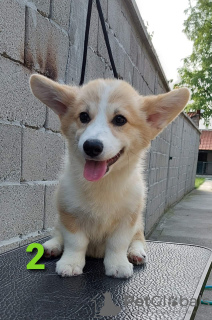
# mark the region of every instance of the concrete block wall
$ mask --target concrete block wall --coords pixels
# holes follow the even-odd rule
[[[148,194],[146,211],[145,216],[145,229],[147,234],[150,233],[154,226],[162,215],[170,206],[179,201],[189,192],[194,188],[198,155],[198,151],[200,136],[200,132],[186,115],[182,113],[175,119],[173,123],[166,128],[152,143],[148,155],[148,161],[146,169],[146,179],[148,183]]]
[[[60,133],[59,120],[55,114],[32,96],[29,87],[30,74],[38,72],[62,83],[78,84],[80,79],[87,9],[87,0],[30,0],[4,0],[1,5],[0,16],[0,75],[1,79],[0,92],[0,137],[0,204],[0,251],[5,251],[43,236],[53,227],[56,212],[53,200],[53,196],[65,148],[64,141]],[[148,232],[166,208],[181,197],[193,187],[198,146],[199,132],[185,116],[181,115],[172,126],[168,127],[153,143],[148,153],[146,173],[149,189],[149,193],[146,214],[146,228]],[[170,90],[159,61],[144,26],[134,0],[101,0],[102,7],[112,51],[119,76],[129,82],[143,95],[158,94]],[[112,78],[113,74],[105,44],[95,1],[93,5],[85,81],[99,77]],[[172,154],[172,160],[168,159]]]

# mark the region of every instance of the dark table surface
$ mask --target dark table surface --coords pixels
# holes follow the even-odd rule
[[[103,319],[162,319],[178,320],[185,319],[193,319],[195,314],[196,306],[200,300],[199,296],[203,290],[211,265],[212,257],[210,249],[190,245],[155,242],[147,242],[148,262],[143,266],[135,266],[133,278],[126,279],[116,279],[105,276],[104,271],[103,260],[88,258],[82,275],[69,278],[61,278],[55,272],[55,263],[58,259],[49,260],[42,258],[39,263],[45,263],[45,270],[27,270],[26,266],[37,251],[27,254],[25,246],[0,255],[0,319],[5,320],[38,320]]]

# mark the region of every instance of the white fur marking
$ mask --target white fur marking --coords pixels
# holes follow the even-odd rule
[[[56,272],[63,277],[67,277],[82,274],[85,263],[85,256],[88,243],[88,239],[87,238],[83,232],[78,232],[74,234],[70,232],[65,228],[61,225],[62,234],[63,232],[64,242],[64,250],[63,254],[61,258],[56,264]]]
[[[103,143],[104,147],[102,154],[99,156],[98,160],[106,160],[116,155],[122,148],[120,141],[113,135],[108,124],[108,118],[107,120],[106,110],[108,106],[108,100],[111,93],[119,84],[118,82],[115,86],[111,86],[107,85],[102,95],[98,108],[98,113],[95,119],[87,128],[81,136],[79,140],[79,149],[84,156],[85,156],[83,149],[83,145],[86,140],[91,139],[98,139]]]
[[[127,221],[122,222],[112,235],[111,237],[107,239],[106,246],[106,250],[105,255],[104,262],[106,273],[106,275],[121,278],[127,278],[133,276],[133,265],[128,261],[127,256],[127,251],[131,240],[133,235],[133,228],[129,228]]]

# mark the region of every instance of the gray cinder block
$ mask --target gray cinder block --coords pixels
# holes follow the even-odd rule
[[[51,18],[65,30],[68,32],[69,30],[70,19],[71,5],[71,0],[53,0],[52,3],[51,14]]]
[[[91,15],[90,28],[89,35],[88,46],[92,47],[92,49],[96,52],[97,52],[97,48],[98,34],[98,29],[101,28],[99,18],[98,11],[96,6],[96,2],[94,0],[93,3]]]
[[[45,128],[48,129],[49,129],[56,132],[60,132],[60,127],[61,127],[59,118],[52,110],[47,107],[46,106],[47,110],[46,119]],[[44,107],[45,109],[45,106]]]
[[[124,77],[124,63],[125,53],[120,43],[116,37],[114,37],[112,33],[109,33],[109,39],[113,56],[114,61],[118,75],[122,78]]]
[[[109,0],[108,3],[108,22],[113,31],[115,35],[115,36],[125,49],[128,55],[129,53],[130,55],[130,43],[129,38],[130,40],[131,27],[125,16],[123,14],[123,1],[117,0]]]
[[[100,2],[102,9],[103,15],[106,22],[108,19],[108,0],[100,0]]]
[[[91,80],[93,80],[99,78],[104,78],[105,68],[105,64],[103,60],[98,56],[89,48],[88,51],[87,63],[85,75],[85,83]]]
[[[114,79],[114,75],[112,69],[109,65],[106,65],[105,71],[104,74],[104,78],[106,79],[111,78],[109,79]]]
[[[8,182],[9,181],[20,181],[21,175],[21,127],[9,124],[0,124],[0,165],[0,181]]]
[[[16,185],[10,185],[0,186],[0,201],[1,205],[0,216],[1,221],[0,228],[0,240],[5,240],[19,235],[19,236],[27,234],[36,230],[42,230],[43,226],[44,206],[44,185],[38,185],[18,184]]]
[[[11,58],[19,61],[24,62],[24,50],[25,28],[25,5],[21,5],[20,1],[7,0],[1,1],[0,18],[0,53]]]
[[[47,17],[50,15],[50,0],[33,0],[33,2],[40,14]],[[63,0],[59,1],[62,2],[62,1]]]
[[[62,157],[64,153],[64,142],[62,137],[58,134],[50,131],[40,130],[36,130],[29,128],[25,128],[23,132],[23,148],[22,179],[28,181],[57,180],[59,171],[60,170]]]
[[[125,54],[124,59],[124,80],[128,82],[128,83],[132,85],[133,83],[133,68],[134,68],[132,63],[127,54]]]
[[[26,32],[25,57],[25,62],[28,68],[35,69],[49,77],[54,80],[58,80],[57,79],[65,81],[65,74],[68,56],[69,42],[68,33],[66,32],[51,20],[44,17],[32,8],[28,6],[26,13],[27,17]]]
[[[41,127],[44,125],[46,116],[46,110],[43,106],[43,104],[36,99],[32,94],[29,87],[29,79],[31,72],[26,68],[21,65],[10,60],[4,58],[0,56],[0,77],[1,81],[0,90],[1,103],[0,114],[0,118],[5,120],[16,121],[35,127]]]
[[[110,60],[109,61],[109,56],[107,50],[106,43],[105,45],[104,35],[102,29],[102,27],[100,22],[99,20],[98,35],[98,44],[97,46],[98,54],[105,59],[105,60],[108,64]],[[106,23],[106,29],[109,37],[109,33],[111,33],[111,31],[108,26]]]
[[[68,32],[69,30],[70,16],[71,4],[72,0],[53,0],[52,2],[51,15],[51,19],[52,19],[64,29]]]
[[[66,72],[66,83],[73,83],[77,85],[79,84],[80,80],[83,55],[84,40],[86,23],[87,11],[87,7],[84,0],[72,0],[71,4],[70,25],[70,29],[69,38],[70,42],[69,55]]]
[[[145,57],[143,49],[143,45],[142,47],[138,46],[137,49],[138,49],[137,58],[137,67],[141,75],[144,76],[144,71],[145,63],[144,65]]]
[[[161,80],[161,79],[158,78],[157,90],[156,94],[161,94],[166,92],[166,90]]]
[[[130,39],[130,56],[134,64],[137,66],[138,56],[138,44],[136,39],[136,35],[132,32],[130,34],[130,38],[129,37],[128,42],[129,40]]]
[[[140,74],[136,67],[134,67],[133,74],[133,86],[141,95],[143,91],[143,83],[144,83],[143,79]]]
[[[145,56],[144,65],[144,78],[147,83],[149,88],[150,88],[151,92],[154,93],[155,81],[156,78],[155,77],[156,73],[155,75],[155,69],[154,71],[149,60]]]
[[[57,183],[53,183],[51,184],[47,184],[45,187],[45,206],[44,225],[44,229],[52,228],[54,227],[57,215],[57,211],[55,197],[55,191],[57,187]]]

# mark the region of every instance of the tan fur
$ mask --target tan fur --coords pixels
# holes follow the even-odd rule
[[[140,230],[138,231],[137,231],[133,237],[133,240],[141,240],[143,242],[145,240],[144,237],[144,233]]]
[[[70,213],[62,210],[59,210],[60,221],[64,226],[66,229],[73,233],[75,233],[80,229],[77,223],[77,218],[75,217]]]
[[[133,214],[132,212],[130,224],[132,228],[136,223],[137,223],[140,216],[140,214],[143,210],[144,204],[144,197],[143,199],[142,204],[139,204],[135,212]]]

